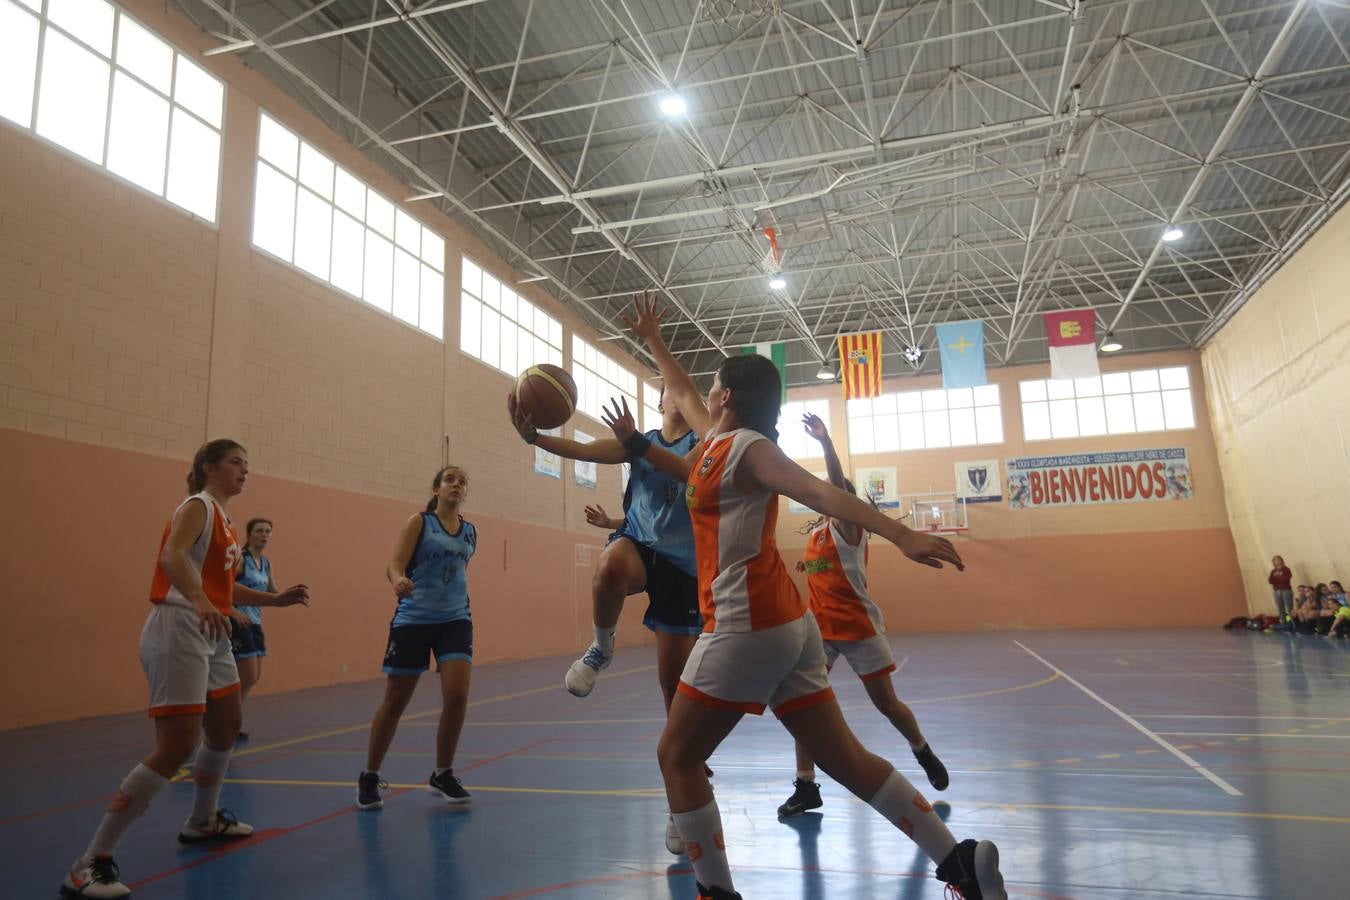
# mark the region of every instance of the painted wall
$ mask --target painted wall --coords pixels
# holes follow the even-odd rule
[[[955,462],[998,457],[1005,485],[1005,502],[968,505],[969,534],[955,539],[967,569],[935,571],[913,564],[887,543],[874,539],[869,562],[869,585],[891,628],[908,631],[947,631],[1002,628],[1123,628],[1214,625],[1242,612],[1245,605],[1236,554],[1228,527],[1223,481],[1214,445],[1198,353],[1182,352],[1101,357],[1103,372],[1182,366],[1189,370],[1197,427],[1180,431],[1028,442],[1024,441],[1018,382],[1049,377],[1048,365],[989,369],[989,381],[1000,386],[1004,444],[853,456],[849,451],[846,406],[838,384],[793,391],[790,399],[830,398],[830,431],[847,473],[858,467],[896,466],[901,494],[955,490]],[[1186,501],[1122,503],[1015,510],[1006,503],[1006,458],[1168,447],[1186,447],[1196,496]],[[799,531],[811,517],[791,514],[785,500],[780,508],[778,539],[786,558],[796,559],[806,541]],[[939,388],[940,377],[886,379],[885,393]],[[824,471],[821,461],[803,461],[810,471]],[[779,428],[801,427],[784,421]]]
[[[1273,614],[1276,609],[1266,579],[1272,555],[1283,555],[1298,584],[1350,579],[1350,369],[1350,208],[1342,208],[1263,286],[1204,348],[1203,360],[1213,414],[1213,426],[1228,494],[1231,529],[1239,551],[1247,600],[1252,611]]]

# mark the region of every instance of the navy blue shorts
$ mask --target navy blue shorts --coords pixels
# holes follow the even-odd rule
[[[255,624],[246,627],[232,621],[231,648],[235,659],[257,658],[266,656],[265,636],[261,625]]]
[[[469,620],[456,620],[444,623],[391,625],[382,670],[387,675],[416,676],[427,670],[431,658],[439,664],[449,660],[472,661],[473,623]]]
[[[689,574],[660,553],[635,541],[630,537],[616,532],[610,540],[627,539],[635,548],[645,568],[644,590],[650,600],[642,622],[651,630],[680,635],[697,635],[703,632],[703,624],[699,609],[697,577]]]

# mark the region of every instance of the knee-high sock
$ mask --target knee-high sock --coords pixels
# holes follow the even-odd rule
[[[138,764],[122,781],[84,855],[90,858],[97,856],[113,856],[121,840],[133,823],[148,807],[153,799],[169,781],[143,764]]]
[[[919,791],[899,771],[893,771],[869,802],[871,806],[908,836],[936,863],[941,863],[956,844],[954,837]]]
[[[715,800],[697,810],[673,815],[696,876],[697,881],[707,887],[717,886],[730,891],[734,890],[730,874],[719,810]]]
[[[218,809],[223,777],[227,769],[232,753],[232,748],[216,750],[203,743],[198,749],[192,773],[195,786],[194,803],[189,821],[196,825],[204,825],[212,819]]]

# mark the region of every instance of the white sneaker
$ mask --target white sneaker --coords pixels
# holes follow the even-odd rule
[[[180,831],[178,841],[182,844],[196,844],[213,840],[239,840],[252,836],[254,829],[251,825],[238,821],[237,817],[227,809],[221,808],[215,814],[205,825],[198,825],[189,820]]]
[[[75,861],[71,871],[67,873],[59,889],[63,895],[93,898],[122,898],[130,895],[130,889],[120,881],[120,875],[117,865],[111,857],[81,858]]]
[[[605,653],[596,642],[592,642],[585,654],[571,665],[565,677],[565,687],[573,696],[586,697],[591,693],[598,679],[599,672],[610,665],[613,658],[613,652]]]
[[[671,854],[679,855],[685,852],[684,842],[672,815],[668,819],[665,838],[666,847]]]

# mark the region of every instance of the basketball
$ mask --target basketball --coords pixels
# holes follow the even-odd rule
[[[540,364],[528,368],[518,377],[516,385],[516,398],[520,409],[529,416],[533,425],[540,429],[554,428],[566,422],[575,411],[578,395],[576,385],[571,375],[561,368],[550,364]]]

